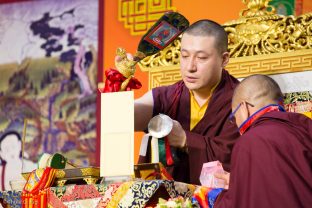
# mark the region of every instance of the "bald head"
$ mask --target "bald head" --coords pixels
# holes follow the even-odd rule
[[[279,102],[283,97],[283,95],[279,86],[273,79],[265,75],[251,75],[243,80],[238,86],[235,90],[234,93],[232,101],[232,106],[236,106],[238,104],[243,101],[245,101],[253,105],[258,108],[261,108],[267,105],[272,104],[278,104]]]

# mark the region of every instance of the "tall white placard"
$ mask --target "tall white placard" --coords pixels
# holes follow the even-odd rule
[[[127,91],[123,92],[101,93],[101,150],[100,173],[101,177],[117,177],[133,175],[134,159],[134,96],[133,91]]]

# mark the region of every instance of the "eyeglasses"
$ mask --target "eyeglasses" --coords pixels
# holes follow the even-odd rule
[[[235,124],[236,123],[235,114],[241,106],[243,102],[241,102],[230,115],[229,118],[229,120],[230,122]],[[250,107],[254,107],[254,105],[249,103],[245,101],[244,101],[246,104],[252,106]]]
[[[236,120],[235,119],[235,114],[238,110],[240,107],[242,103],[240,103],[231,114],[230,113],[229,120],[230,122],[235,124]]]

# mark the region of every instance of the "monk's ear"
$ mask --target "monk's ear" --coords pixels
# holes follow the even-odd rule
[[[248,104],[246,102],[242,102],[241,106],[242,104],[241,108],[243,108],[241,110],[244,116],[244,119],[246,119],[251,115],[248,109],[248,105],[247,107]]]
[[[229,60],[229,52],[224,52],[222,55],[222,68],[226,68],[224,67],[228,64]]]

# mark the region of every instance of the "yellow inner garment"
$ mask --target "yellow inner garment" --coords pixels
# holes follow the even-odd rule
[[[200,107],[196,100],[192,91],[190,91],[190,108],[191,113],[190,124],[190,130],[192,130],[199,122],[203,117],[206,111],[212,94],[216,87],[218,86],[219,82],[211,89],[210,94],[206,102],[201,106]]]

